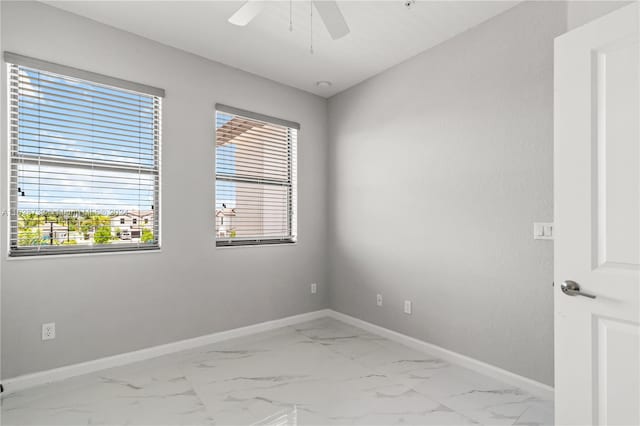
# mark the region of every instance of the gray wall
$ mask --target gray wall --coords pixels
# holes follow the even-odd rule
[[[331,306],[337,310],[447,348],[547,384],[553,384],[553,347],[552,242],[532,240],[532,222],[552,221],[553,39],[566,30],[566,3],[531,2],[520,5],[329,100],[330,143],[330,255]],[[402,314],[404,299],[413,300],[413,315]],[[384,307],[376,307],[376,292],[383,294]]]
[[[552,220],[552,41],[555,36],[624,4],[620,2],[525,3],[330,100],[330,136],[327,132],[327,104],[325,100],[41,4],[1,2],[2,49],[161,87],[168,91],[164,104],[162,252],[11,260],[0,254],[2,286],[2,378],[10,377],[331,306],[340,311],[428,341],[546,383],[552,384],[552,244],[531,239],[531,222]],[[299,244],[285,247],[214,249],[213,104],[220,102],[300,122],[299,155]],[[6,209],[6,132],[2,132],[1,189],[2,209]],[[59,337],[43,344],[40,339],[40,325],[55,320]],[[0,253],[7,253],[6,219],[3,215]],[[402,315],[402,300],[414,301],[414,315]],[[3,90],[1,125],[6,128],[6,98]],[[319,283],[319,295],[310,296],[308,283]],[[375,307],[375,294],[384,294],[384,307]]]
[[[572,1],[567,2],[567,30],[570,30],[587,23],[623,6],[630,4],[633,1],[602,0],[604,1],[582,0]]]
[[[163,106],[162,185],[162,252],[7,260],[6,216],[2,216],[2,370],[5,378],[102,357],[327,307],[328,295],[325,276],[326,194],[326,100],[38,3],[2,2],[2,49],[164,88],[167,94]],[[214,104],[218,102],[302,123],[299,138],[299,244],[290,246],[215,249],[214,219]],[[6,132],[2,132],[1,184],[2,210],[7,208],[6,162],[7,148]],[[57,339],[46,342],[40,340],[40,327],[43,322],[57,323]],[[2,98],[2,129],[6,129],[6,97]],[[318,282],[318,294],[312,297],[308,287],[310,282]]]

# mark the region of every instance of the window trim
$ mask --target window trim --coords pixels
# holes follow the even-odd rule
[[[234,107],[219,103],[215,103],[215,108],[216,112],[221,112],[233,115],[235,115],[267,123],[300,130],[300,125],[299,123],[279,118]]]
[[[136,92],[161,98],[165,98],[165,90],[147,85],[109,76],[102,74],[59,64],[26,56],[7,51],[4,51],[3,55],[5,63],[17,65],[57,74],[62,76],[75,78],[88,81],[94,83]]]
[[[283,238],[247,238],[219,239],[216,232],[215,240],[216,248],[239,247],[252,247],[296,244],[298,240],[297,222],[298,218],[297,197],[298,188],[297,179],[297,149],[298,137],[301,127],[299,123],[218,103],[215,103],[215,122],[217,122],[217,113],[228,114],[287,128],[289,136],[290,144],[288,151],[288,178],[285,185],[285,180],[271,179],[247,178],[221,175],[223,181],[236,182],[242,182],[267,185],[286,186],[291,192],[288,198],[288,227],[290,236]],[[217,159],[217,151],[214,137],[214,169],[215,183],[220,179],[216,169]],[[295,130],[297,134],[294,141],[291,136],[291,130]],[[214,194],[218,195],[214,189]]]
[[[262,240],[256,239],[248,239],[244,240],[240,239],[226,240],[216,240],[216,248],[239,247],[247,247],[266,246],[289,245],[297,243],[297,239],[291,238],[286,239],[266,239]]]
[[[73,255],[108,254],[157,251],[161,251],[161,221],[160,217],[161,197],[161,160],[162,122],[162,99],[165,95],[165,91],[159,88],[37,59],[5,51],[3,57],[6,66],[22,67],[57,75],[63,78],[77,79],[88,83],[137,93],[154,98],[154,121],[157,127],[154,137],[155,158],[153,167],[93,163],[93,168],[99,168],[110,171],[125,171],[151,175],[155,177],[154,194],[155,201],[152,207],[154,214],[154,227],[157,231],[155,244],[121,243],[116,246],[107,245],[74,247],[51,246],[23,247],[13,246],[12,241],[18,241],[17,229],[13,228],[12,222],[16,223],[19,203],[15,194],[17,190],[13,181],[14,158],[11,152],[19,143],[19,138],[13,129],[16,125],[19,107],[17,102],[12,102],[12,80],[11,73],[7,72],[7,122],[9,131],[8,140],[10,146],[7,158],[10,176],[8,180],[10,214],[7,249],[9,258],[34,258],[58,255]],[[21,163],[35,162],[60,167],[82,168],[88,166],[81,160],[66,159],[58,161],[54,158],[42,158],[38,156],[22,154]]]

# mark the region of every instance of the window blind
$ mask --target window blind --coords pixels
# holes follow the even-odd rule
[[[216,242],[220,246],[290,243],[296,240],[296,151],[298,124],[217,104],[216,121]]]
[[[56,68],[53,72],[20,64],[39,65],[38,60],[4,55],[5,59],[17,63],[9,63],[10,133],[10,256],[17,256],[110,251],[158,249],[159,245],[159,193],[161,96],[133,91],[137,83],[129,83],[116,87],[63,74],[65,67],[44,62],[42,68]],[[78,70],[70,68],[70,75],[78,75]],[[96,80],[103,81],[106,77],[97,74]],[[116,83],[122,80],[110,79]]]

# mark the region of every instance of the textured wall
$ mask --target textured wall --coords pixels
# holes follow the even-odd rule
[[[603,0],[604,1],[592,0],[582,1],[579,0],[575,1],[567,1],[567,30],[570,30],[587,23],[623,6],[630,4],[633,1]]]
[[[2,49],[92,71],[164,88],[162,159],[162,252],[49,258],[11,259],[2,254],[2,373],[4,378],[102,357],[327,307],[328,295],[325,284],[326,174],[326,100],[318,97],[254,76],[36,2],[2,2]],[[299,243],[295,245],[251,248],[215,248],[214,209],[214,104],[218,102],[302,123],[298,146],[299,218]],[[7,209],[6,179],[7,139],[2,132],[2,209]],[[57,322],[57,339],[42,343],[39,328],[46,322]],[[7,253],[6,216],[2,216],[2,253]],[[3,89],[2,129],[6,129],[6,94]],[[310,282],[318,282],[318,295],[310,295]]]
[[[334,309],[427,341],[548,384],[553,384],[553,246],[551,241],[533,241],[532,222],[552,221],[553,71],[553,39],[566,29],[566,3],[531,2],[522,4],[335,97],[329,101],[330,144],[331,242],[331,305]],[[403,299],[413,300],[413,315],[402,313]],[[376,307],[376,293],[383,293],[384,307]]]

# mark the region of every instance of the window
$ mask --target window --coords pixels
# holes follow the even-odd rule
[[[222,105],[216,105],[216,202],[215,215],[217,246],[271,244],[296,242],[296,146],[299,124]]]
[[[137,223],[137,219],[135,218],[132,219],[132,224],[136,225]]]
[[[5,53],[9,74],[11,164],[10,181],[10,255],[14,256],[154,249],[159,248],[159,157],[161,100],[163,90],[9,53]],[[135,238],[119,228],[130,214],[138,216],[144,214],[151,218],[153,225]]]

